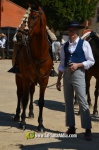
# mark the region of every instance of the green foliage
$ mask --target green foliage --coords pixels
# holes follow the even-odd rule
[[[99,0],[39,0],[37,1],[41,4],[40,5],[43,9],[45,13],[47,18],[48,24],[49,27],[53,27],[56,31],[57,29],[61,30],[64,30],[68,22],[72,20],[77,20],[82,23],[83,22],[90,19],[91,18],[95,15],[96,6]],[[31,3],[32,5],[33,1],[34,0],[26,0],[28,1],[20,0],[10,0],[21,6],[25,8],[27,8],[27,2]]]

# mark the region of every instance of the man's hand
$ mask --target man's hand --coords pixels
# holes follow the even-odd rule
[[[76,63],[71,63],[69,69],[71,70],[69,71],[74,71],[78,68],[78,64]]]
[[[56,87],[58,91],[61,91],[61,82],[58,80],[57,79]]]
[[[81,63],[71,63],[69,68],[70,70],[70,71],[74,72],[76,70],[81,67],[83,67],[83,64]]]

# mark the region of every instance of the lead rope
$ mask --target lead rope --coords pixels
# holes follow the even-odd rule
[[[42,85],[44,86],[42,87],[45,87],[49,89],[57,89],[55,88],[49,88],[51,87],[57,84],[58,83],[54,83],[54,84],[47,86]],[[39,87],[41,86],[37,85],[35,86]],[[61,85],[62,88],[64,85]],[[63,77],[62,75],[61,80]]]

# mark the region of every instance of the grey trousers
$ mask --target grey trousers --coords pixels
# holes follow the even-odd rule
[[[67,68],[66,68],[64,72],[63,82],[64,86],[63,85],[64,89],[64,94],[66,114],[66,126],[75,126],[75,122],[74,109],[74,91],[75,91],[79,104],[80,111],[81,117],[81,124],[82,128],[89,129],[92,127],[91,124],[91,118],[89,110],[89,108],[86,98],[86,90],[85,77],[85,73],[84,69],[80,68],[82,69],[77,69],[76,71],[72,72]]]

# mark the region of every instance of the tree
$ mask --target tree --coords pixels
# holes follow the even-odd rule
[[[64,30],[68,22],[72,20],[77,20],[81,23],[85,22],[85,21],[90,19],[91,18],[95,15],[96,6],[99,0],[39,0],[37,1],[41,4],[40,5],[43,9],[45,13],[47,18],[48,24],[49,27],[53,27],[56,31],[57,29],[60,30]],[[10,0],[21,6],[25,8],[27,7],[27,1],[21,0]],[[34,0],[28,0],[32,5],[33,1]]]

